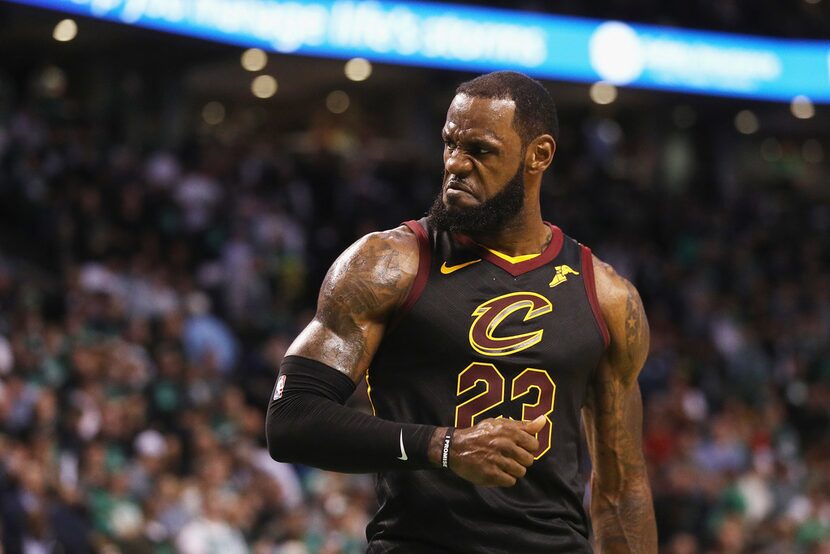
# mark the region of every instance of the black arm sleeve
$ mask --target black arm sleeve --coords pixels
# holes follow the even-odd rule
[[[283,361],[268,410],[266,425],[268,447],[271,457],[281,462],[300,463],[323,469],[347,473],[365,473],[387,470],[422,469],[431,467],[427,454],[430,441],[436,427],[428,425],[404,424],[381,419],[347,407],[343,405],[356,388],[350,377],[337,370],[314,360],[298,356],[287,356]]]

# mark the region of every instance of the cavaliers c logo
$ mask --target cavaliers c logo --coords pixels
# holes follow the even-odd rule
[[[486,356],[505,356],[516,353],[531,347],[541,341],[543,333],[542,329],[522,334],[505,337],[499,337],[494,335],[497,328],[509,315],[520,310],[526,310],[523,320],[525,322],[551,312],[553,308],[551,302],[546,298],[538,294],[530,292],[516,292],[503,295],[487,301],[477,307],[472,314],[475,318],[470,328],[469,335],[470,344],[475,351]]]

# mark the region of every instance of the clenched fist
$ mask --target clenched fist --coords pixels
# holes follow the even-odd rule
[[[449,453],[448,466],[454,473],[476,485],[485,486],[512,486],[523,476],[534,461],[534,452],[540,447],[536,435],[543,427],[546,420],[544,415],[530,421],[520,421],[504,418],[484,420],[472,427],[454,431],[451,447]],[[446,428],[438,428],[433,438],[430,456],[435,463],[439,458],[435,446],[439,452]]]

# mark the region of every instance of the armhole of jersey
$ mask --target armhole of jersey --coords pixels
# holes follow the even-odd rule
[[[592,251],[586,246],[580,244],[582,252],[582,268],[584,273],[583,278],[587,296],[605,347],[608,348],[610,341],[610,335],[600,307],[596,291]]]
[[[414,282],[406,298],[398,311],[393,318],[386,332],[389,333],[398,325],[403,318],[410,310],[422,293],[426,285],[430,270],[431,261],[429,240],[426,231],[418,221],[413,220],[403,222],[417,237],[419,249],[419,261],[418,268]]]

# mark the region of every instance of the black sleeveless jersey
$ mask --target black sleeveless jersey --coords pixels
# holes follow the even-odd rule
[[[591,252],[553,226],[551,243],[538,257],[517,263],[508,262],[464,236],[430,229],[428,219],[406,222],[419,238],[420,264],[415,283],[398,317],[391,325],[367,373],[370,399],[376,416],[394,421],[466,428],[486,418],[510,417],[527,421],[547,414],[547,423],[538,436],[540,446],[534,463],[514,487],[476,487],[448,470],[390,471],[378,474],[377,486],[380,508],[367,529],[368,553],[591,553],[588,518],[582,506],[583,488],[580,472],[580,413],[588,384],[608,343],[608,334],[596,300]]]

